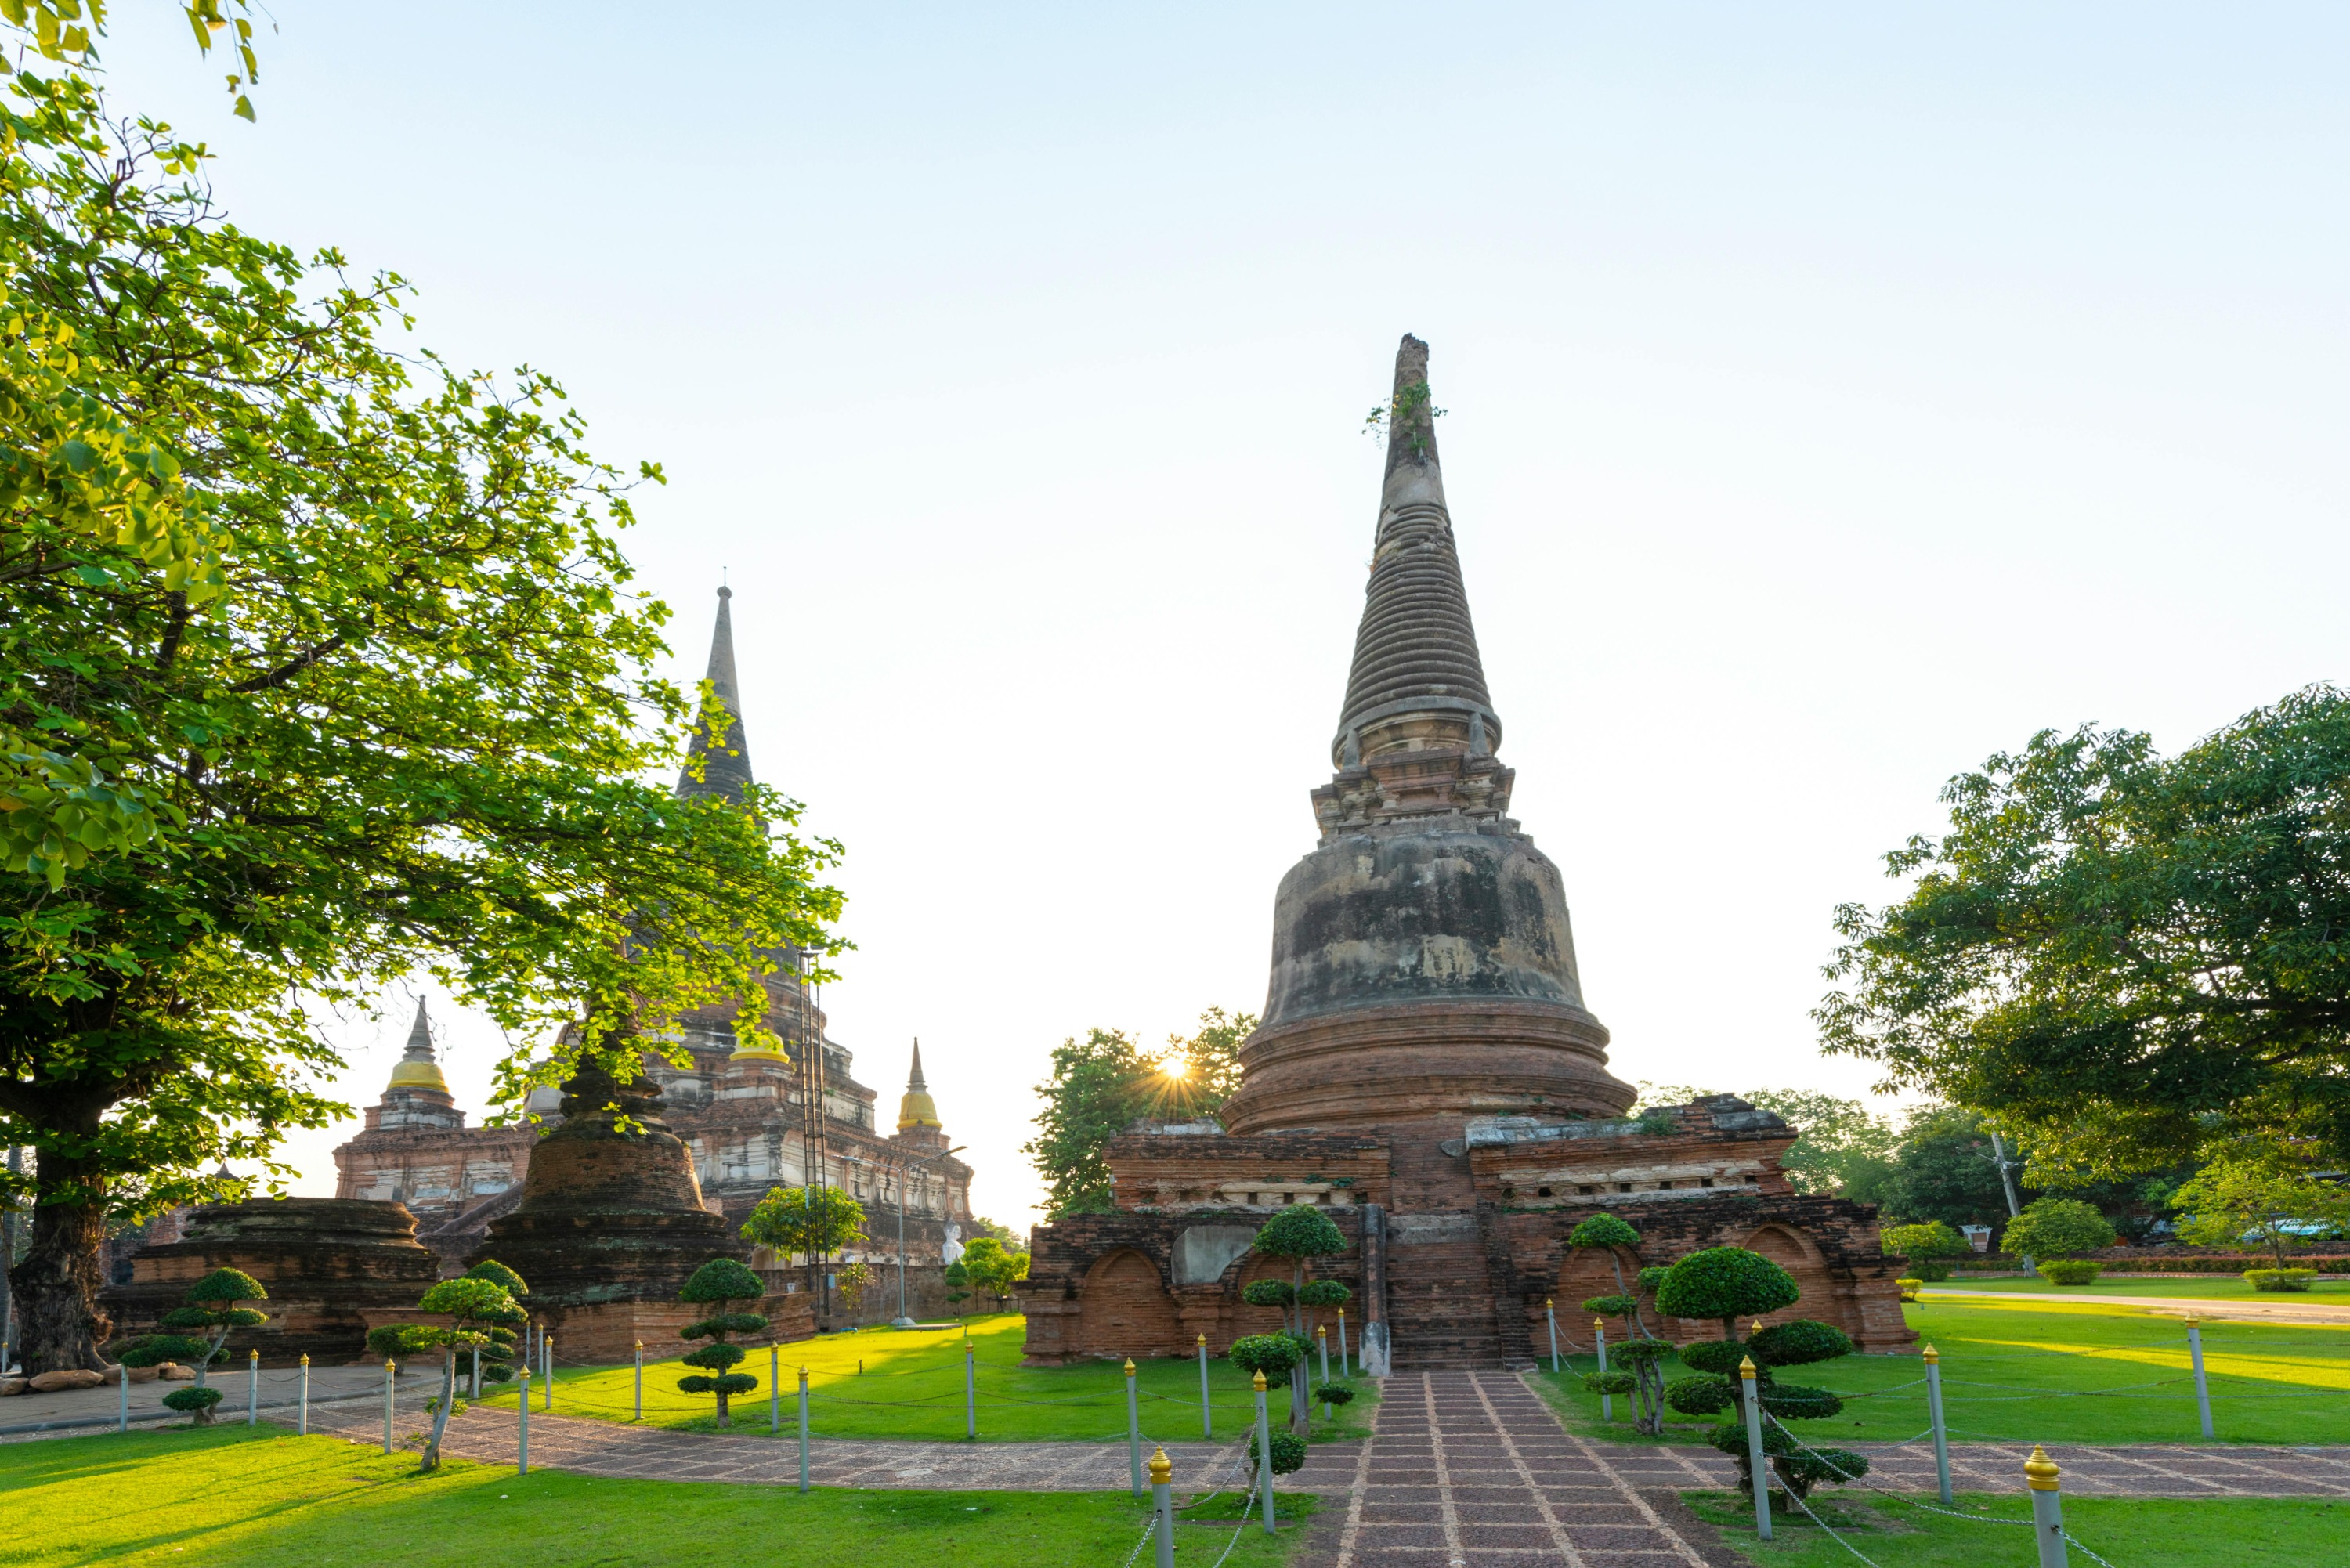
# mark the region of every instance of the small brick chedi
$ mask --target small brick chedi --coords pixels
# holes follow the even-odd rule
[[[1030,1362],[1177,1353],[1278,1327],[1276,1310],[1245,1305],[1241,1290],[1261,1274],[1287,1278],[1287,1262],[1250,1253],[1253,1231],[1281,1205],[1324,1205],[1351,1245],[1315,1272],[1352,1285],[1368,1370],[1523,1361],[1544,1347],[1544,1298],[1562,1303],[1561,1329],[1588,1344],[1575,1303],[1617,1290],[1609,1258],[1567,1245],[1574,1225],[1603,1209],[1627,1220],[1643,1238],[1625,1271],[1728,1243],[1766,1253],[1795,1275],[1804,1299],[1786,1314],[1835,1324],[1866,1351],[1892,1351],[1911,1343],[1871,1206],[1794,1192],[1779,1166],[1796,1129],[1731,1096],[1627,1120],[1636,1092],[1607,1071],[1608,1031],[1585,1008],[1561,873],[1508,815],[1513,774],[1499,759],[1503,725],[1490,699],[1468,607],[1438,460],[1424,343],[1406,336],[1399,354],[1373,562],[1327,784],[1311,793],[1320,841],[1284,877],[1276,895],[1269,991],[1261,1025],[1242,1048],[1243,1084],[1216,1123],[1137,1128],[1108,1146],[1117,1209],[1036,1228],[1024,1300]],[[1662,1320],[1678,1338],[1718,1337],[1719,1324]]]

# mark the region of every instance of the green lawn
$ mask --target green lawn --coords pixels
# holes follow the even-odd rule
[[[2350,1523],[2350,1503],[2306,1499],[2081,1500],[2066,1500],[2064,1515],[2067,1532],[2099,1554],[2121,1564],[2159,1564],[2163,1568],[2234,1568],[2247,1563],[2317,1563],[2340,1561]],[[1811,1503],[1833,1530],[1870,1559],[1900,1568],[2021,1568],[2035,1561],[2033,1535],[2017,1525],[1961,1521],[1871,1494],[1864,1501],[1816,1491]],[[1733,1492],[1683,1493],[1698,1515],[1717,1525],[1734,1550],[1766,1568],[1852,1568],[1855,1558],[1821,1529],[1807,1522],[1774,1521],[1774,1540],[1760,1542],[1743,1499]],[[1998,1498],[1960,1495],[1960,1509],[1990,1518],[2029,1519],[2029,1507],[2020,1494]],[[2088,1559],[2075,1552],[2070,1559],[2088,1568]]]
[[[1125,1495],[815,1490],[600,1479],[451,1461],[431,1478],[417,1475],[413,1453],[385,1457],[369,1445],[234,1426],[197,1432],[185,1428],[0,1445],[0,1494],[7,1498],[0,1563],[32,1568],[131,1562],[247,1568],[477,1568],[485,1563],[596,1563],[601,1568],[738,1568],[746,1563],[828,1568],[842,1563],[953,1563],[957,1568],[1040,1568],[1040,1564],[1123,1563],[1139,1539],[1149,1511]],[[1283,1498],[1282,1532],[1269,1542],[1251,1521],[1230,1562],[1263,1568],[1282,1563],[1295,1545],[1313,1500]],[[1232,1521],[1180,1525],[1178,1550],[1205,1561],[1232,1536]]]
[[[962,1331],[874,1328],[808,1340],[779,1347],[781,1435],[796,1435],[796,1370],[809,1369],[811,1432],[820,1437],[958,1440],[965,1436]],[[982,1440],[1120,1440],[1127,1433],[1125,1379],[1120,1364],[1104,1361],[1061,1368],[1022,1368],[1024,1318],[1007,1314],[972,1318],[968,1325],[975,1354],[978,1434]],[[1187,1356],[1137,1362],[1141,1429],[1153,1443],[1202,1438],[1198,1363]],[[626,1421],[633,1419],[633,1367],[566,1367],[558,1360],[554,1407],[557,1414]],[[713,1397],[678,1392],[678,1379],[694,1373],[674,1355],[656,1364],[649,1348],[643,1380],[644,1420],[650,1425],[696,1430],[715,1429]],[[1253,1420],[1253,1395],[1246,1376],[1220,1356],[1209,1360],[1213,1436],[1222,1440],[1243,1432]],[[733,1430],[756,1434],[770,1429],[769,1355],[755,1348],[738,1370],[759,1377],[759,1390],[733,1401]],[[1315,1420],[1315,1441],[1360,1437],[1378,1386],[1367,1377],[1348,1379],[1357,1397],[1335,1424]],[[512,1386],[486,1403],[512,1406]],[[1271,1405],[1276,1422],[1284,1407],[1277,1390]],[[543,1407],[534,1386],[534,1410]]]
[[[2120,1305],[2025,1300],[1923,1303],[1905,1308],[1911,1326],[1941,1352],[1947,1418],[1954,1439],[2106,1443],[2200,1441],[2184,1331],[2178,1320]],[[2294,1444],[2350,1444],[2350,1328],[2215,1323],[2202,1328],[2218,1440]],[[1921,1363],[1914,1355],[1856,1356],[1787,1372],[1788,1380],[1828,1387],[1848,1397],[1842,1417],[1800,1424],[1812,1441],[1901,1441],[1928,1429]],[[1617,1398],[1617,1425],[1601,1426],[1598,1397],[1582,1389],[1579,1375],[1593,1365],[1584,1356],[1564,1376],[1539,1373],[1534,1381],[1576,1431],[1631,1441],[1627,1398]],[[1701,1441],[1709,1421],[1668,1434],[1675,1441]],[[1678,1363],[1668,1362],[1667,1380],[1682,1374]]]
[[[2052,1293],[2151,1296],[2288,1303],[2315,1299],[2350,1297],[2350,1281],[2318,1281],[2308,1293],[2260,1293],[2235,1275],[2189,1278],[2104,1278],[2085,1286],[2060,1286],[2037,1277],[1989,1277],[1977,1280],[1957,1279],[1923,1287],[1928,1297],[1942,1289],[2041,1294]]]

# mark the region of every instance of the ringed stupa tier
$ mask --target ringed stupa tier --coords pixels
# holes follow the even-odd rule
[[[1321,841],[1283,880],[1276,897],[1270,985],[1261,1027],[1243,1049],[1243,1086],[1222,1114],[1232,1133],[1381,1127],[1480,1115],[1620,1116],[1637,1093],[1607,1071],[1607,1032],[1585,1007],[1561,873],[1507,815],[1514,774],[1496,755],[1503,727],[1488,692],[1444,493],[1429,392],[1427,345],[1407,336],[1397,360],[1388,459],[1366,601],[1332,754],[1336,774],[1311,794]]]

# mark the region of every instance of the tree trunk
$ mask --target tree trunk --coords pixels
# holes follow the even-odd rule
[[[100,1262],[105,1232],[104,1179],[93,1163],[69,1160],[49,1151],[38,1155],[36,1196],[27,1251],[7,1277],[22,1323],[19,1336],[26,1376],[68,1370],[109,1371],[98,1347],[113,1331],[99,1304],[98,1293],[103,1283]]]
[[[731,1424],[729,1406],[730,1396],[723,1392],[715,1394],[716,1407],[716,1423],[720,1428],[728,1428]]]
[[[1629,1321],[1641,1338],[1650,1337],[1640,1314],[1637,1290],[1627,1286],[1619,1255],[1617,1250],[1611,1246],[1607,1251],[1619,1295],[1629,1297],[1633,1303]]]
[[[453,1406],[456,1383],[456,1348],[452,1341],[445,1349],[443,1366],[443,1381],[432,1427],[420,1466],[420,1473],[437,1469],[441,1459],[441,1447],[444,1431]]]

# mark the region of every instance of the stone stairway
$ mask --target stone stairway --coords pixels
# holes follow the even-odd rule
[[[1498,1332],[1486,1255],[1472,1212],[1466,1210],[1388,1216],[1387,1303],[1395,1371],[1419,1372],[1435,1368],[1498,1367],[1503,1364],[1504,1348]]]

